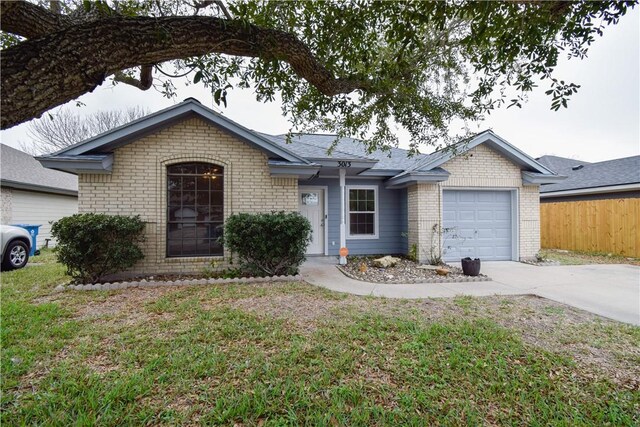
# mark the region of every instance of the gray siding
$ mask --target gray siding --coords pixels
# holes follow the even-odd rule
[[[394,190],[385,189],[383,180],[365,180],[361,179],[353,180],[346,179],[346,185],[378,185],[379,233],[377,239],[361,239],[347,240],[347,246],[351,255],[400,254],[407,254],[408,242],[406,235],[408,225],[407,210],[407,194],[406,189]],[[339,180],[335,178],[321,178],[308,181],[300,181],[299,186],[328,186],[327,200],[328,204],[328,255],[338,255],[340,244],[339,228],[340,224],[340,193]]]

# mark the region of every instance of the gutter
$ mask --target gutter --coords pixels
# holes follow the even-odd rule
[[[615,192],[636,191],[640,190],[640,183],[634,183],[630,184],[618,185],[610,186],[596,187],[577,189],[562,190],[546,192],[540,192],[540,198],[546,198],[564,196],[596,194]]]
[[[78,197],[78,191],[76,190],[65,189],[34,184],[24,183],[8,180],[0,181],[2,187],[14,188],[14,189],[31,191],[54,194],[73,196]]]

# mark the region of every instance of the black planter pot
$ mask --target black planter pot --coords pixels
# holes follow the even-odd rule
[[[480,272],[481,263],[479,258],[473,259],[468,257],[461,259],[462,270],[464,275],[471,276],[478,276]]]

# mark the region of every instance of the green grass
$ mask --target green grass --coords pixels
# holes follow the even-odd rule
[[[66,279],[62,268],[51,262],[2,275],[2,424],[99,425],[163,424],[268,425],[427,425],[431,424],[638,425],[639,390],[622,387],[600,375],[586,376],[571,356],[527,343],[518,331],[501,325],[496,312],[516,310],[523,300],[496,300],[497,311],[490,311],[483,300],[468,297],[424,303],[349,297],[301,284],[277,285],[236,285],[108,292],[69,292],[49,297],[52,288]],[[607,344],[620,343],[620,352],[625,355],[625,343],[640,343],[638,329],[607,322],[592,332]],[[574,331],[573,340],[591,340],[586,323]],[[534,315],[565,316],[562,310],[548,309]],[[308,310],[294,309],[308,303]],[[438,309],[437,318],[428,317]]]

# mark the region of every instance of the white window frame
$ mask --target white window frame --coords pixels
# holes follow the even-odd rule
[[[345,194],[346,202],[345,200],[346,217],[347,239],[354,240],[379,239],[379,193],[377,185],[345,185]],[[351,234],[350,219],[350,201],[349,196],[350,190],[374,190],[374,196],[375,207],[374,216],[374,235],[364,234]],[[367,214],[371,212],[363,212]]]

